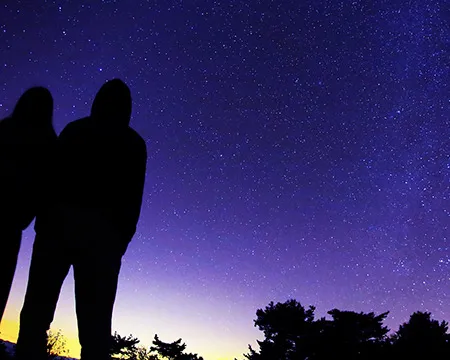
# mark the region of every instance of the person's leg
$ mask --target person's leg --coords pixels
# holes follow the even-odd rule
[[[111,327],[113,310],[116,294],[118,281],[118,277],[121,265],[121,253],[111,253],[107,251],[99,252],[94,250],[90,250],[80,256],[74,263],[76,310],[78,323],[79,339],[81,346],[81,360],[110,360],[111,336]]]
[[[47,342],[47,332],[53,319],[62,284],[70,268],[71,263],[69,257],[65,253],[62,247],[55,246],[55,241],[46,238],[42,236],[37,235],[34,244],[25,299],[20,316],[20,326],[19,335],[16,348],[16,358],[19,360],[27,360],[29,359],[42,360],[47,358],[46,348]]]
[[[12,284],[17,263],[17,260],[20,247],[22,232],[21,230],[6,230],[0,231],[0,247],[1,251],[0,264],[0,324],[1,322],[10,292]]]

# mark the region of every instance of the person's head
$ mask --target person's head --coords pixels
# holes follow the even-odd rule
[[[131,115],[132,105],[131,93],[127,85],[121,79],[112,79],[114,80],[107,81],[99,90],[93,102],[91,110],[91,117],[96,121],[105,123],[105,126],[114,127],[121,127],[129,125]]]
[[[53,107],[53,99],[49,90],[43,87],[37,86],[39,87],[33,87],[25,91],[19,99],[12,113],[12,118],[16,121],[28,126],[39,128],[45,128],[52,127]]]

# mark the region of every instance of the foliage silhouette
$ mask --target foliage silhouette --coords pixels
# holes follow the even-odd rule
[[[110,354],[113,359],[129,359],[131,360],[136,358],[135,356],[138,350],[137,345],[140,341],[139,339],[135,338],[130,334],[128,337],[124,337],[120,336],[116,331],[112,337],[112,342]]]
[[[171,343],[166,343],[160,340],[158,336],[155,335],[152,346],[148,349],[137,345],[141,341],[131,335],[127,337],[122,337],[116,331],[112,337],[111,356],[114,359],[137,360],[204,360],[196,354],[188,353],[183,353],[186,348],[186,344],[182,343],[182,339],[179,339]]]
[[[186,343],[181,343],[182,339],[181,338],[171,343],[162,342],[156,334],[153,341],[153,345],[150,349],[151,352],[156,352],[156,356],[152,360],[162,359],[169,360],[204,360],[196,354],[189,353],[189,354],[183,353],[186,347]]]
[[[54,360],[59,358],[63,358],[67,356],[69,352],[66,345],[66,340],[63,335],[61,329],[56,332],[49,330],[47,338],[46,348],[47,352],[47,360]],[[0,339],[0,360],[11,360],[15,358],[13,354],[15,351],[15,344],[11,343],[12,347],[11,349],[12,353],[8,352],[7,348],[4,342]]]
[[[66,340],[61,331],[61,330],[54,332],[50,330],[48,333],[47,342],[47,355],[49,360],[54,360],[59,357],[68,355],[68,350],[66,346]]]
[[[182,354],[186,347],[186,345],[181,343],[182,340],[180,339],[171,343],[163,343],[156,334],[153,341],[153,345],[150,349],[151,351],[156,352],[161,356],[170,360],[174,360],[178,358]]]
[[[249,345],[249,353],[243,355],[247,360],[326,360],[333,359],[366,360],[384,359],[389,360],[433,360],[450,359],[450,335],[448,331],[448,323],[444,321],[440,322],[431,318],[431,313],[418,311],[411,315],[409,321],[401,325],[395,334],[388,336],[389,329],[383,323],[389,313],[385,312],[380,314],[346,311],[335,309],[328,311],[332,319],[321,318],[315,319],[313,305],[305,309],[297,300],[289,300],[283,303],[271,303],[263,309],[256,310],[257,317],[254,323],[264,334],[264,340],[258,341],[259,347],[258,352]],[[111,337],[110,359],[137,360],[204,360],[198,354],[185,353],[186,345],[181,338],[171,343],[162,342],[156,334],[150,348],[139,345],[140,340],[132,335],[122,336],[116,332]],[[48,359],[53,360],[68,353],[65,340],[60,330],[56,332],[49,331],[47,346]],[[0,360],[12,360],[3,343],[0,340]]]
[[[372,312],[367,314],[350,311],[341,311],[337,309],[333,309],[327,313],[333,317],[331,321],[322,319],[319,324],[320,332],[319,342],[316,350],[312,355],[319,359],[324,359],[334,357],[352,359],[378,359],[387,339],[388,328],[383,326],[383,322],[387,316],[388,312],[383,313],[377,316]]]
[[[136,348],[136,351],[134,355],[134,359],[137,360],[152,360],[156,358],[151,354],[150,350],[144,347],[144,346],[140,346]]]
[[[388,336],[389,329],[382,324],[389,312],[379,314],[348,311],[333,309],[327,313],[332,316],[330,321],[324,318],[314,320],[314,307],[310,306],[307,311],[297,300],[289,300],[284,303],[271,303],[264,309],[257,310],[255,324],[264,334],[264,340],[258,341],[259,351],[254,350],[249,344],[249,353],[243,355],[249,360],[320,360],[337,359],[360,360],[390,359],[401,360],[425,359],[429,360],[450,359],[450,334],[447,333],[448,323],[444,321],[440,323],[431,319],[430,313],[417,312],[411,315],[409,322],[402,325],[394,336]]]
[[[411,315],[409,321],[401,325],[398,330],[391,338],[393,349],[393,356],[396,358],[415,359],[413,358],[424,359],[450,359],[450,334],[447,333],[448,329],[448,322],[444,321],[440,323],[436,320],[431,319],[431,313],[418,311]]]
[[[307,311],[301,304],[294,300],[288,300],[287,302],[274,304],[272,301],[264,310],[260,309],[256,312],[257,318],[254,322],[259,329],[264,332],[265,337],[265,341],[257,341],[260,348],[260,354],[256,353],[249,345],[250,354],[244,356],[250,360],[257,359],[288,359],[291,353],[305,351],[310,345],[315,342],[314,337],[317,337],[317,332],[314,328],[314,314],[315,308],[311,305]]]

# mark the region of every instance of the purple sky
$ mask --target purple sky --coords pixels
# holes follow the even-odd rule
[[[450,320],[450,254],[449,235],[450,213],[449,74],[450,43],[449,12],[444,0],[389,1],[158,1],[4,1],[0,7],[0,118],[8,115],[23,90],[34,85],[48,86],[55,99],[54,124],[58,134],[67,123],[88,114],[93,97],[105,80],[119,76],[130,86],[133,96],[132,126],[147,140],[149,157],[143,208],[137,233],[124,258],[113,326],[121,333],[135,335],[148,345],[156,332],[166,342],[182,337],[190,350],[210,360],[241,358],[249,343],[254,345],[258,332],[252,327],[256,309],[273,302],[295,298],[305,305],[316,305],[318,316],[331,309],[384,312],[391,311],[386,324],[395,330],[414,310],[429,310],[437,320]],[[15,323],[23,298],[34,230],[28,229],[25,235],[12,297],[6,316]],[[54,324],[74,339],[76,326],[73,307],[72,279],[67,279]]]

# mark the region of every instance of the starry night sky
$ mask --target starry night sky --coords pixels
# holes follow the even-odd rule
[[[147,142],[149,157],[144,199],[139,228],[124,258],[114,316],[114,329],[125,335],[131,333],[149,345],[155,332],[166,342],[182,337],[189,349],[211,360],[239,358],[260,334],[253,326],[256,309],[273,302],[295,298],[305,305],[316,305],[319,316],[336,307],[343,310],[391,312],[386,323],[393,331],[416,310],[428,310],[439,320],[450,320],[449,157],[450,10],[445,0],[319,1],[200,1],[2,1],[0,8],[0,118],[9,114],[22,91],[33,85],[47,85],[55,99],[54,125],[58,134],[68,122],[87,115],[97,89],[108,79],[120,77],[130,86],[133,96],[132,125]],[[2,332],[14,340],[25,287],[34,234],[32,228],[25,231],[16,279]],[[67,278],[53,325],[71,339],[72,355],[78,356],[73,299],[73,280]]]

